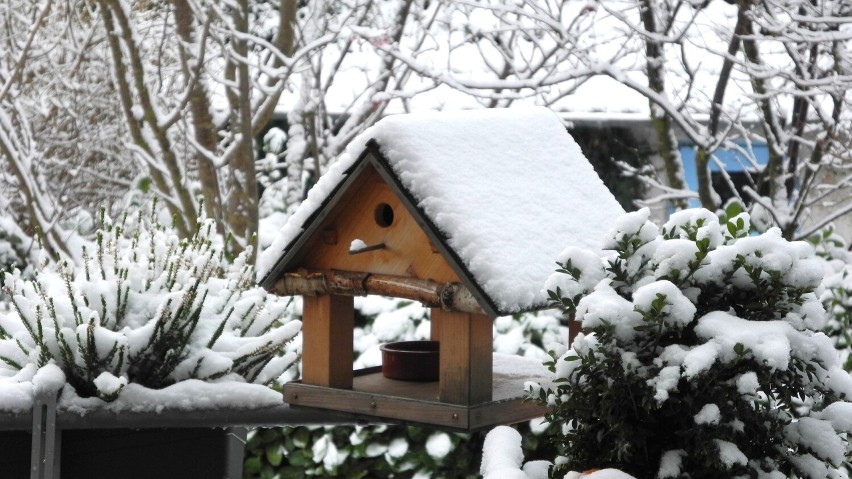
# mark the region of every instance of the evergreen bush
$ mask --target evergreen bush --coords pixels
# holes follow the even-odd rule
[[[279,354],[300,330],[300,322],[288,320],[286,301],[275,297],[254,285],[254,267],[245,263],[247,252],[231,262],[224,257],[223,242],[211,220],[199,220],[192,238],[180,239],[171,228],[157,223],[154,206],[150,216],[140,213],[116,223],[103,215],[94,247],[82,250],[83,265],[76,265],[68,259],[41,264],[31,280],[16,270],[2,274],[2,289],[12,301],[9,315],[0,315],[0,362],[1,376],[16,375],[21,382],[30,379],[39,368],[55,363],[80,397],[97,397],[108,401],[116,399],[128,381],[156,390],[186,379],[217,380],[269,383],[295,362],[296,354]]]
[[[826,334],[834,340],[836,348],[840,351],[842,364],[847,371],[852,371],[852,304],[852,255],[843,239],[834,232],[833,226],[829,226],[808,239],[815,247],[817,255],[825,261],[826,276],[823,282],[824,291],[821,297],[828,318],[825,329]]]
[[[776,227],[758,236],[749,236],[749,215],[738,215],[721,224],[714,214],[703,209],[676,212],[661,230],[649,221],[647,209],[621,217],[604,247],[615,252],[602,260],[596,253],[568,247],[559,258],[560,269],[546,283],[552,299],[566,311],[581,320],[585,334],[579,334],[572,348],[549,364],[558,379],[553,388],[532,388],[537,400],[553,408],[548,418],[555,427],[554,440],[560,453],[551,472],[555,477],[592,468],[618,468],[640,479],[665,478],[803,478],[820,479],[846,477],[843,467],[848,458],[847,434],[852,428],[852,379],[839,366],[833,343],[822,331],[827,317],[817,295],[824,267],[808,243],[785,241]]]

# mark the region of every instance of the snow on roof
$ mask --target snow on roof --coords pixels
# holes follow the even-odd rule
[[[471,277],[502,315],[542,307],[547,302],[542,287],[555,266],[557,255],[567,245],[600,250],[604,235],[623,210],[602,182],[555,114],[541,107],[527,108],[474,110],[448,113],[432,112],[393,116],[384,119],[355,139],[329,171],[322,177],[258,261],[259,278],[266,276],[289,246],[304,230],[307,220],[322,206],[372,138],[376,141],[382,154],[402,186],[415,200],[417,208],[439,231],[449,249],[456,254]]]

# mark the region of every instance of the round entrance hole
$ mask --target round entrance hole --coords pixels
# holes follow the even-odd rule
[[[394,220],[394,212],[392,207],[386,203],[380,203],[376,208],[374,212],[374,218],[376,223],[381,227],[385,228],[391,226]]]
[[[439,372],[439,341],[400,341],[381,345],[380,349],[382,353],[382,373],[386,378],[409,381],[420,381],[425,382],[438,380]]]

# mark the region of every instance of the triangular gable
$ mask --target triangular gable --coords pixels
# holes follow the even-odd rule
[[[305,221],[303,231],[296,235],[261,283],[265,288],[271,288],[282,273],[299,268],[314,270],[336,269],[432,280],[439,283],[460,282],[468,289],[486,313],[493,317],[500,315],[494,304],[475,282],[458,257],[444,243],[445,239],[430,220],[416,207],[412,197],[400,187],[399,179],[395,177],[377,144],[371,140],[357,159],[345,172],[342,179]],[[404,238],[383,238],[391,250],[386,255],[382,249],[366,255],[351,256],[346,253],[349,242],[356,237],[371,244],[376,242],[375,232],[365,231],[363,224],[346,221],[357,216],[370,216],[372,211],[358,211],[359,205],[372,205],[379,202],[389,203],[395,212],[394,230],[406,233]],[[418,252],[410,258],[402,258],[393,251],[401,247],[406,251]],[[328,225],[335,225],[330,231]]]
[[[486,302],[482,306],[489,314],[508,314],[544,307],[547,299],[542,288],[561,249],[570,245],[599,250],[603,236],[623,211],[554,114],[542,107],[402,115],[385,118],[353,141],[335,165],[325,174],[259,261],[259,270],[266,286],[288,267],[281,260],[304,247],[308,230],[329,212],[359,168],[374,162],[409,205],[410,211],[472,293]]]

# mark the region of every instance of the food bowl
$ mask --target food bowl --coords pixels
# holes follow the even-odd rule
[[[437,381],[439,377],[439,341],[400,341],[381,345],[380,349],[382,353],[382,373],[386,378],[407,381],[419,381],[424,382]]]

